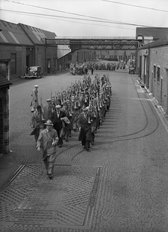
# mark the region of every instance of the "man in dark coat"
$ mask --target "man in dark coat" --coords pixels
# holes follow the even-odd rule
[[[90,143],[92,138],[91,133],[91,122],[89,118],[88,117],[88,111],[89,107],[85,107],[83,110],[83,112],[79,115],[78,124],[80,129],[79,136],[79,142],[80,140],[82,144],[87,151],[89,151],[90,147]]]
[[[51,99],[47,99],[47,101],[46,99],[47,105],[43,107],[44,114],[44,118],[47,122],[48,119],[51,120],[52,112],[52,103]]]
[[[58,137],[58,146],[61,147],[62,147],[63,143],[62,134],[63,123],[62,121],[63,119],[66,115],[64,111],[60,109],[62,108],[61,107],[60,105],[56,105],[56,107],[54,108],[56,108],[54,112],[52,112],[52,114],[51,121],[52,119],[54,129],[57,131]]]

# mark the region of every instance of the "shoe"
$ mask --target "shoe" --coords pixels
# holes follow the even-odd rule
[[[84,149],[87,151],[89,151],[89,148],[85,146],[84,145]]]
[[[53,179],[53,178],[52,174],[48,174],[49,179]]]

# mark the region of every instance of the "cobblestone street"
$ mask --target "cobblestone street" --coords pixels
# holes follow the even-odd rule
[[[55,231],[62,232],[82,232],[87,231],[102,232],[106,231],[111,232],[166,232],[168,227],[167,218],[167,214],[168,174],[167,176],[168,158],[166,152],[168,148],[167,141],[167,133],[158,115],[146,93],[137,84],[137,76],[116,72],[109,75],[112,86],[113,94],[111,100],[111,106],[102,125],[96,134],[95,145],[91,147],[91,152],[84,151],[78,139],[78,132],[73,132],[69,142],[65,142],[62,148],[57,148],[57,158],[55,163],[53,180],[48,180],[41,158],[41,154],[36,151],[34,147],[30,148],[34,152],[35,158],[27,158],[26,162],[18,163],[18,169],[9,181],[5,185],[0,193],[0,231],[5,232],[26,232],[30,231],[39,232]]]

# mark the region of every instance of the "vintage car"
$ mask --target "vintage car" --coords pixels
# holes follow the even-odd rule
[[[42,70],[40,66],[30,66],[24,76],[25,79],[42,78]]]

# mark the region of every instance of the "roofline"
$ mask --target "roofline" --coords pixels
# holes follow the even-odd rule
[[[140,50],[152,48],[159,47],[167,46],[168,45],[168,41],[156,41],[146,44],[143,46],[137,49]]]
[[[32,47],[35,45],[33,44],[31,45],[27,44],[23,44],[11,43],[7,43],[3,42],[5,43],[0,42],[0,45],[5,45],[12,46],[16,45],[14,46],[26,46],[29,47],[27,46]]]
[[[38,29],[44,32],[48,32],[49,33],[55,34],[55,36],[57,36],[55,32],[53,32],[46,30],[42,29],[38,27],[33,26],[21,23],[16,24],[22,26],[28,26],[29,27]]]
[[[143,28],[148,29],[168,29],[168,27],[152,27],[148,26],[150,27],[136,27],[136,29],[140,28],[145,29]]]

